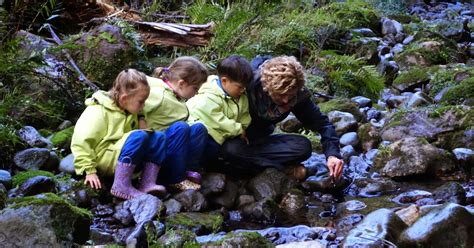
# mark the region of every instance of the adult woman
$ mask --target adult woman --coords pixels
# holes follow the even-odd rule
[[[308,139],[300,135],[284,134],[278,134],[272,135],[276,124],[284,119],[292,112],[305,127],[320,133],[322,137],[321,141],[326,158],[330,176],[339,179],[342,174],[343,164],[339,150],[339,141],[334,128],[327,118],[311,100],[311,93],[304,86],[305,80],[303,66],[293,57],[282,56],[258,62],[252,61],[254,69],[254,77],[247,90],[252,121],[246,132],[249,144],[240,139],[229,140],[224,143],[222,149],[222,157],[236,167],[243,167],[247,170],[260,170],[267,167],[272,167],[282,170],[293,168],[299,179],[305,178],[305,171],[303,166],[292,167],[296,164],[299,164],[311,155],[311,144]]]

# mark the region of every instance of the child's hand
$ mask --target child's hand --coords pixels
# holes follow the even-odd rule
[[[242,130],[242,132],[240,136],[240,138],[244,140],[247,145],[249,144],[249,141],[246,135],[246,131],[244,130]]]
[[[94,189],[101,189],[101,183],[96,173],[92,173],[94,174],[88,174],[85,179],[84,184],[90,184],[90,187]]]
[[[139,129],[147,129],[148,127],[146,120],[143,118],[139,118],[138,125],[139,123]]]
[[[336,158],[338,157],[333,156],[329,156],[327,162],[327,167],[328,167],[330,172],[330,176],[332,176],[336,179],[338,180],[341,178],[343,170],[343,166],[344,164],[343,160]]]

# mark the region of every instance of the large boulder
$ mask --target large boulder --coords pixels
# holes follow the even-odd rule
[[[379,169],[382,175],[392,178],[397,177],[402,177],[420,175],[438,175],[454,168],[454,163],[452,159],[446,151],[435,147],[422,138],[404,138],[379,151],[375,160],[374,166],[372,169],[376,170]]]

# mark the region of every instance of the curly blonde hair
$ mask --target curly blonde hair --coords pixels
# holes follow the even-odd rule
[[[296,88],[301,89],[304,85],[305,81],[304,70],[301,64],[297,61],[295,57],[291,56],[280,56],[271,59],[267,61],[262,65],[261,70],[261,79],[263,90],[267,92],[280,94],[284,94],[289,91]]]

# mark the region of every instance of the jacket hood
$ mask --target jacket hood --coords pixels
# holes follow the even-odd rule
[[[225,97],[229,97],[231,96],[227,96],[223,89],[219,86],[217,82],[218,82],[219,78],[217,75],[212,75],[210,76],[209,76],[206,82],[206,83],[203,84],[199,90],[199,93],[208,93],[225,98]]]
[[[115,111],[124,111],[118,107],[110,96],[108,92],[100,90],[94,93],[91,98],[88,98],[85,102],[86,106],[99,105],[101,105],[108,109]]]

